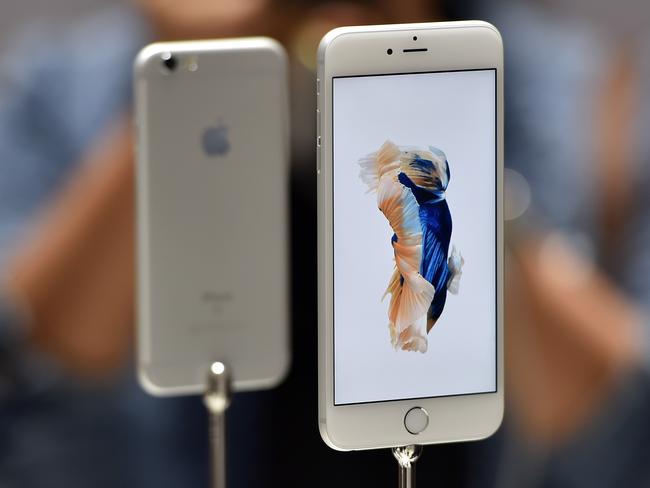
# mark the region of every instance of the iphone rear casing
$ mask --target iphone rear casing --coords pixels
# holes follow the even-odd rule
[[[229,364],[235,390],[270,388],[282,380],[289,366],[288,267],[287,256],[288,122],[287,59],[279,43],[266,38],[160,43],[144,47],[135,60],[135,120],[137,128],[137,242],[138,267],[137,356],[139,379],[145,390],[156,395],[196,394],[204,390],[207,371],[214,360]]]

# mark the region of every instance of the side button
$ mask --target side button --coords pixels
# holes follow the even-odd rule
[[[321,167],[321,115],[319,110],[317,108],[316,113],[316,141],[317,163],[317,175],[321,174],[320,173]]]
[[[320,147],[321,137],[321,115],[319,110],[317,108],[316,113],[316,131],[317,139],[316,137],[317,143],[317,147]]]
[[[320,175],[321,169],[321,152],[320,148],[317,148],[317,175]]]

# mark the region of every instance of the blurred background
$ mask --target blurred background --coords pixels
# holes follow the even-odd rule
[[[481,18],[494,23],[504,35],[506,62],[506,194],[507,226],[506,344],[507,414],[501,431],[482,442],[427,447],[418,465],[419,484],[452,487],[650,487],[650,318],[650,32],[650,9],[645,0],[403,0],[399,1],[217,0],[3,0],[0,13],[0,487],[150,487],[208,486],[206,415],[199,398],[157,399],[147,397],[135,383],[133,368],[133,167],[130,130],[132,57],[144,44],[155,40],[266,34],[280,39],[292,58],[292,264],[293,366],[287,381],[276,390],[236,395],[228,421],[230,486],[396,486],[396,465],[389,452],[335,453],[322,443],[317,428],[316,325],[316,217],[314,89],[316,44],[325,31],[340,25]]]

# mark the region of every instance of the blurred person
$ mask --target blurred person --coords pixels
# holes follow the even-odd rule
[[[0,337],[1,356],[0,425],[0,483],[4,486],[198,486],[207,484],[206,422],[198,399],[155,400],[144,395],[136,384],[130,366],[134,301],[133,164],[130,113],[132,60],[140,48],[153,39],[229,36],[269,32],[269,1],[168,2],[160,0],[144,0],[134,5],[105,9],[73,26],[41,26],[21,38],[0,67],[0,267],[3,277]],[[241,400],[234,411],[250,419],[247,424],[233,416],[233,434],[251,438],[262,422],[257,403]],[[260,484],[255,472],[238,469],[237,481],[246,485]],[[255,444],[246,450],[258,457]]]
[[[140,0],[101,11],[73,25],[56,28],[43,23],[23,36],[0,65],[0,273],[3,285],[0,301],[0,484],[10,486],[140,486],[205,486],[207,482],[207,426],[200,398],[152,399],[139,390],[131,366],[134,303],[133,162],[130,119],[132,61],[139,48],[154,40],[266,34],[287,42],[301,42],[300,32],[315,40],[336,24],[435,20],[440,17],[439,5],[412,0],[397,6],[390,2],[303,3],[262,0]],[[312,73],[304,69],[300,75],[310,83],[294,83],[294,124],[301,139],[294,142],[292,205],[292,220],[302,231],[292,233],[294,353],[292,370],[286,382],[277,390],[236,395],[228,415],[229,479],[232,486],[271,486],[287,481],[288,472],[295,483],[325,486],[355,482],[380,486],[393,485],[396,467],[390,453],[335,453],[322,443],[317,430],[316,318],[315,249],[314,95]],[[439,466],[452,467],[457,461],[456,449],[439,447],[421,467],[422,475],[440,480]],[[451,476],[460,476],[461,469],[454,469]],[[308,265],[315,273],[301,272]]]
[[[646,459],[650,441],[650,341],[650,200],[650,147],[644,135],[650,124],[648,49],[650,38],[642,27],[649,17],[648,7],[629,1],[625,5],[574,0],[531,1],[491,2],[493,11],[487,13],[503,33],[506,59],[506,135],[507,203],[513,218],[507,225],[506,331],[507,423],[501,435],[476,449],[501,451],[489,455],[491,467],[476,475],[474,486],[595,488],[650,485],[650,466]]]

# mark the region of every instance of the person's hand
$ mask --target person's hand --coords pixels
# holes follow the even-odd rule
[[[124,364],[131,349],[134,300],[134,184],[131,127],[123,123],[103,139],[87,158],[45,211],[30,238],[10,264],[8,291],[26,305],[29,318],[29,335],[34,346],[52,356],[68,369],[80,375],[100,376],[114,372]]]
[[[615,287],[589,262],[572,250],[559,236],[555,235],[540,242],[532,239],[518,245],[508,259],[506,285],[506,359],[507,391],[517,420],[525,433],[535,440],[545,442],[559,441],[569,436],[582,426],[597,410],[625,370],[638,360],[640,353],[635,342],[639,318],[635,309]]]

